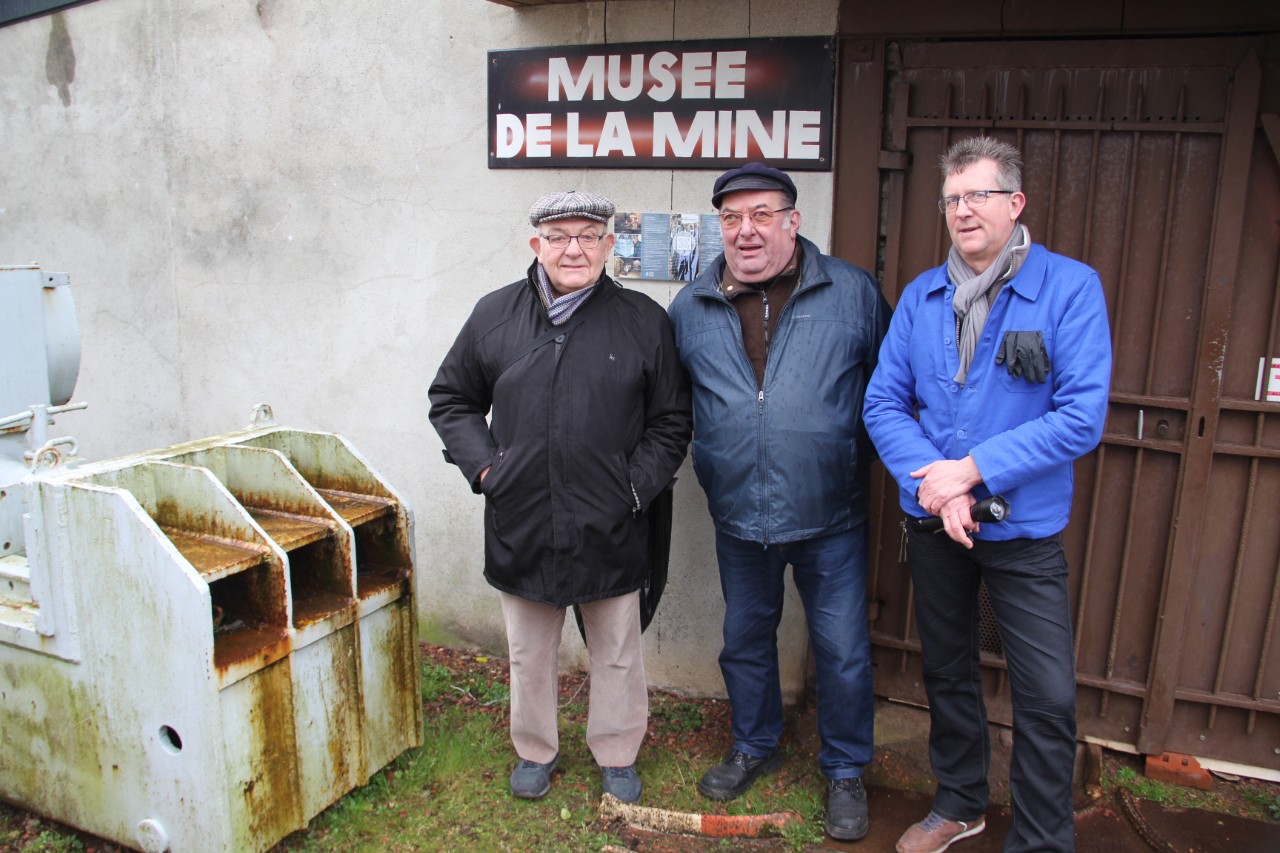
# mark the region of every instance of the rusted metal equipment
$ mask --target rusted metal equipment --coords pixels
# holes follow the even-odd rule
[[[70,467],[34,457],[21,483],[25,547],[3,558],[28,578],[25,589],[11,581],[0,605],[0,798],[144,851],[259,851],[269,848],[408,748],[422,744],[415,624],[412,519],[404,501],[341,436],[282,428],[261,405],[245,430],[109,461]]]

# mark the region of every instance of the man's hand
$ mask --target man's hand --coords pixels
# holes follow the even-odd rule
[[[980,524],[972,519],[971,508],[978,501],[970,494],[966,494],[950,500],[936,514],[942,518],[945,531],[950,538],[969,549],[973,549],[973,542],[968,532],[977,532],[980,528]]]
[[[972,457],[967,455],[963,460],[938,460],[910,473],[911,477],[922,480],[915,495],[919,504],[931,515],[943,516],[942,508],[950,502],[962,496],[968,496],[973,487],[982,482],[982,477]],[[969,517],[967,506],[976,502],[970,495],[964,516]]]
[[[478,477],[478,481],[482,484],[491,466],[486,466],[480,473]]]

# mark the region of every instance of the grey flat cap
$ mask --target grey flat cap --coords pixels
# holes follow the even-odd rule
[[[599,195],[582,191],[559,191],[546,194],[539,198],[530,209],[529,220],[535,226],[547,221],[571,218],[585,218],[608,224],[615,212],[615,205],[608,199]]]

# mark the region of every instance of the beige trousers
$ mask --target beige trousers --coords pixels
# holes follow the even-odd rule
[[[580,605],[589,653],[589,705],[586,741],[595,760],[601,767],[621,767],[633,764],[647,729],[648,705],[642,654],[638,592]],[[511,695],[510,734],[519,758],[546,764],[558,754],[558,652],[566,610],[500,592],[509,646]]]

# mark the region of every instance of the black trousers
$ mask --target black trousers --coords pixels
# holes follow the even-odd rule
[[[1066,564],[1060,536],[997,542],[977,540],[969,551],[943,534],[911,533],[908,545],[909,563],[914,585],[915,610],[922,647],[923,675],[931,712],[930,759],[938,783],[933,809],[948,819],[970,821],[985,813],[989,799],[989,753],[988,722],[979,663],[979,582],[985,581],[1005,652],[1012,698],[1014,734],[1010,774],[1013,820],[1004,851],[1074,851],[1072,780],[1076,738],[1074,658]]]

